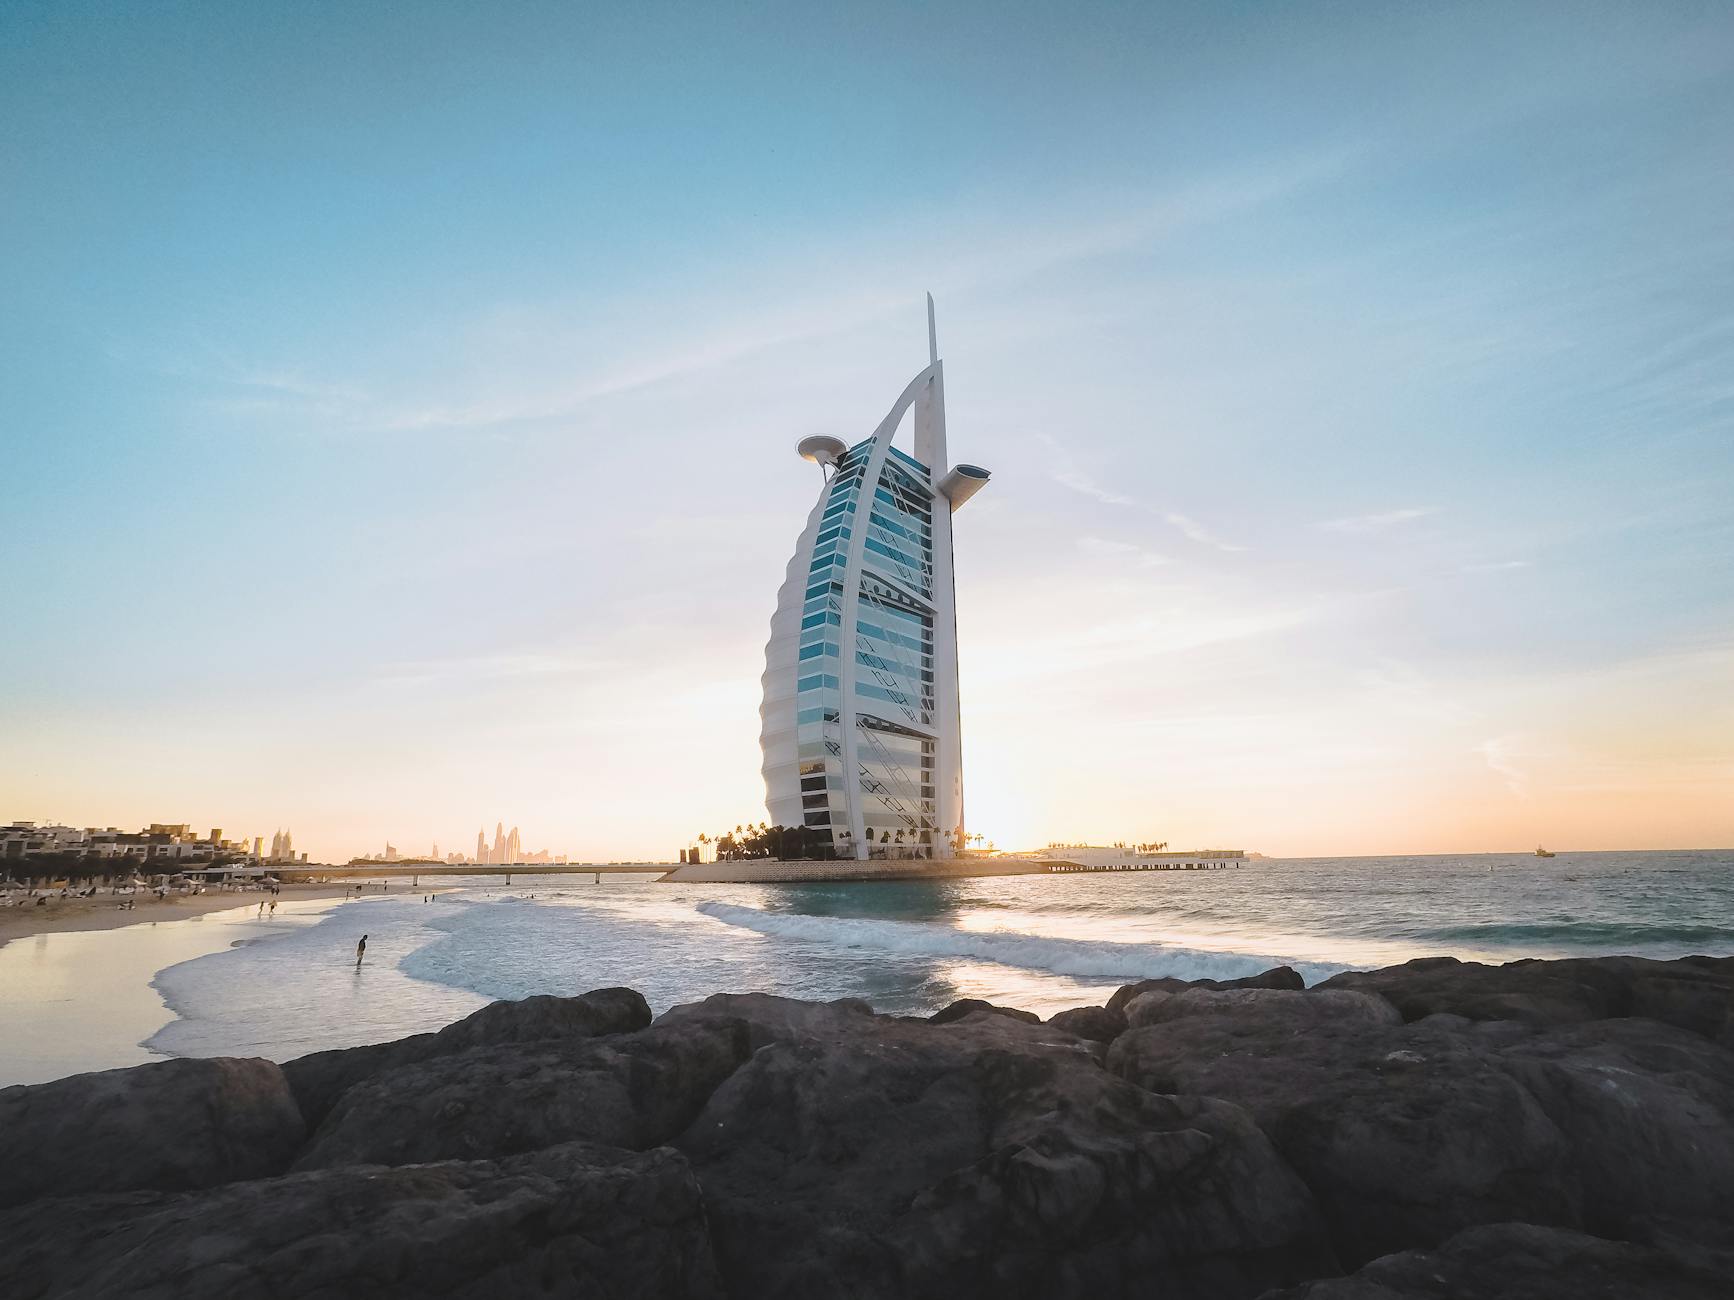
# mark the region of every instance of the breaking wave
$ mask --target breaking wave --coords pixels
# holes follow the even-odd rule
[[[1279,965],[1292,965],[1310,984],[1351,968],[1342,964],[1298,961],[1278,955],[1209,951],[1176,946],[1059,938],[1004,931],[968,931],[931,923],[815,915],[771,911],[716,901],[699,902],[696,910],[726,924],[773,938],[859,951],[876,951],[893,955],[976,960],[1020,969],[1094,980],[1130,980],[1161,977],[1233,979],[1252,975]]]

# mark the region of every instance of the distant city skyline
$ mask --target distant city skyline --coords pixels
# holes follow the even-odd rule
[[[787,449],[812,434],[860,442],[909,373],[926,290],[940,302],[950,441],[994,470],[955,547],[968,826],[1006,848],[1141,836],[1284,855],[1734,845],[1734,326],[1733,11],[1724,5],[1098,6],[1043,11],[968,4],[906,10],[678,5],[609,13],[562,5],[175,9],[25,1],[0,7],[0,298],[0,591],[0,818],[139,826],[169,814],[201,826],[292,827],[296,854],[336,862],[402,839],[471,851],[474,810],[508,810],[535,840],[588,860],[666,859],[701,831],[764,819],[757,716],[766,622],[814,472]]]

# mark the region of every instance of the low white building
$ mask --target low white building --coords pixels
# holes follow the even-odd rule
[[[0,828],[0,861],[64,852],[126,857],[141,861],[186,862],[208,861],[217,856],[257,858],[250,842],[225,840],[215,828],[206,836],[197,836],[187,824],[154,824],[134,833],[114,828],[82,828],[17,821]]]

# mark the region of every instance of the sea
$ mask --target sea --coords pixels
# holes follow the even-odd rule
[[[1481,961],[1630,954],[1659,958],[1734,954],[1734,851],[1451,856],[1259,859],[1219,871],[1028,876],[934,881],[765,886],[661,884],[651,875],[437,878],[444,892],[431,899],[401,879],[356,901],[299,905],[274,922],[242,918],[230,946],[160,969],[152,981],[168,1019],[140,1042],[149,1054],[292,1056],[438,1028],[492,1000],[624,985],[638,989],[657,1011],[720,991],[758,990],[804,999],[861,998],[886,1014],[925,1015],[959,998],[980,998],[1045,1014],[1102,1001],[1120,984],[1157,976],[1232,978],[1287,963],[1312,983],[1338,973],[1440,954]],[[366,934],[366,958],[356,966],[355,945]]]

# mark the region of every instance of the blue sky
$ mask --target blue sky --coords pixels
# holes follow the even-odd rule
[[[288,823],[315,856],[472,842],[476,825],[521,824],[527,842],[587,856],[669,855],[695,831],[758,817],[756,685],[775,589],[818,478],[790,449],[807,432],[865,435],[925,358],[922,292],[936,294],[954,454],[995,470],[957,530],[970,822],[1008,847],[1058,838],[1154,838],[1300,852],[1734,843],[1734,167],[1734,17],[1724,5],[680,7],[608,12],[563,5],[52,5],[9,2],[0,20],[0,578],[12,616],[0,645],[0,817],[191,820],[259,834]]]

